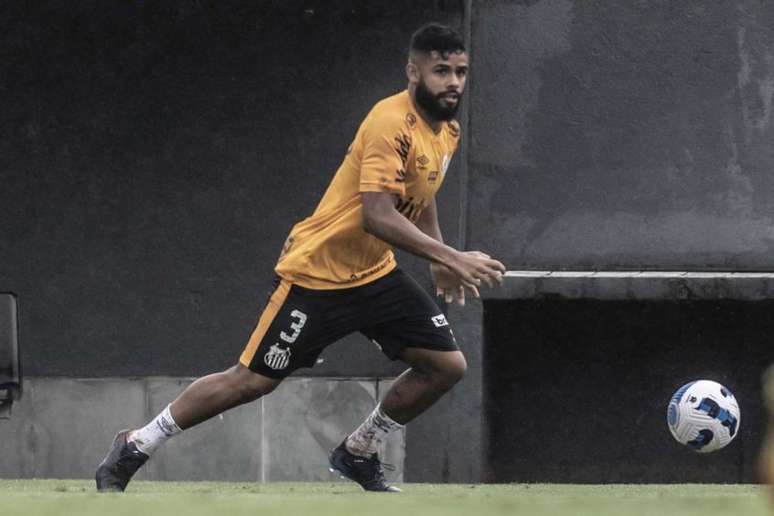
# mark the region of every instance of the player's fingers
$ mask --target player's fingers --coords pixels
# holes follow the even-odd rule
[[[471,274],[468,274],[461,278],[460,277],[460,281],[463,285],[480,286],[481,284],[481,279],[475,275]]]
[[[488,271],[488,278],[494,283],[501,285],[503,281],[503,274],[498,270],[492,270]],[[495,285],[491,284],[490,283],[490,287]]]
[[[476,298],[480,297],[477,285],[474,284],[469,282],[461,281],[461,284],[462,288],[470,290],[474,295]]]
[[[457,302],[459,306],[464,306],[465,304],[465,293],[464,288],[463,286],[459,286],[456,290],[457,290]]]
[[[483,281],[489,288],[493,287],[493,283],[494,271],[485,267],[476,272],[476,277]],[[479,281],[478,285],[482,284]]]
[[[445,289],[444,292],[445,303],[449,304],[453,302],[453,294],[452,290],[448,289]]]
[[[501,272],[501,273],[505,273],[507,269],[503,263],[497,260],[493,259],[490,260],[494,263],[494,268]]]
[[[488,259],[483,260],[484,265],[488,268],[492,270],[496,270],[502,273],[506,272],[506,269],[503,263],[495,259],[488,258]]]
[[[436,287],[436,297],[440,297],[443,296],[444,292],[444,291],[442,288],[438,287]]]
[[[479,275],[480,265],[474,261],[466,261],[461,264],[461,266],[453,271],[458,280],[458,282],[464,285],[480,285],[481,281],[478,277]]]
[[[472,251],[471,253],[475,256],[479,257],[480,258],[488,259],[492,258],[487,254],[480,251]]]

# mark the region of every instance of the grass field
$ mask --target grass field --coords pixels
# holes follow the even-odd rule
[[[351,515],[388,516],[462,516],[508,515],[551,516],[605,516],[610,515],[647,516],[753,516],[770,514],[767,495],[760,486],[740,485],[552,485],[544,484],[468,485],[404,484],[402,494],[381,494],[365,493],[352,483],[268,483],[258,484],[195,482],[134,482],[124,494],[97,494],[91,481],[59,480],[0,480],[0,516],[21,515],[28,516],[69,514],[83,516],[158,514],[174,516],[216,515],[221,516],[244,515],[256,516],[279,515],[346,516]]]

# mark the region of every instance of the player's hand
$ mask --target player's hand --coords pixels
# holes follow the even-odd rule
[[[465,285],[461,282],[459,277],[447,267],[436,263],[431,263],[430,268],[434,283],[436,287],[436,297],[443,297],[447,304],[455,302],[462,307],[465,303]],[[474,286],[468,287],[476,298],[480,297],[479,290]]]
[[[464,252],[458,252],[454,259],[445,265],[457,276],[461,284],[469,288],[477,288],[484,284],[490,287],[502,284],[502,279],[506,269],[502,263],[486,254],[478,251],[468,251]]]

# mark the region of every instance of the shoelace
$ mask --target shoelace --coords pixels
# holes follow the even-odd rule
[[[388,471],[395,471],[396,467],[397,466],[388,463],[380,462],[379,461],[379,466],[384,469]]]
[[[379,461],[375,454],[369,461],[374,465],[375,469],[375,477],[371,483],[375,482],[382,485],[385,481],[384,470],[393,471],[397,468],[394,465],[387,463]]]

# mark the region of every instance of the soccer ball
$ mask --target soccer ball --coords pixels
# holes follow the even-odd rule
[[[739,432],[740,420],[740,409],[735,397],[728,389],[716,382],[708,380],[698,380],[684,385],[675,392],[668,405],[667,420],[670,431],[677,441],[700,453],[708,453],[721,449],[730,443]]]

